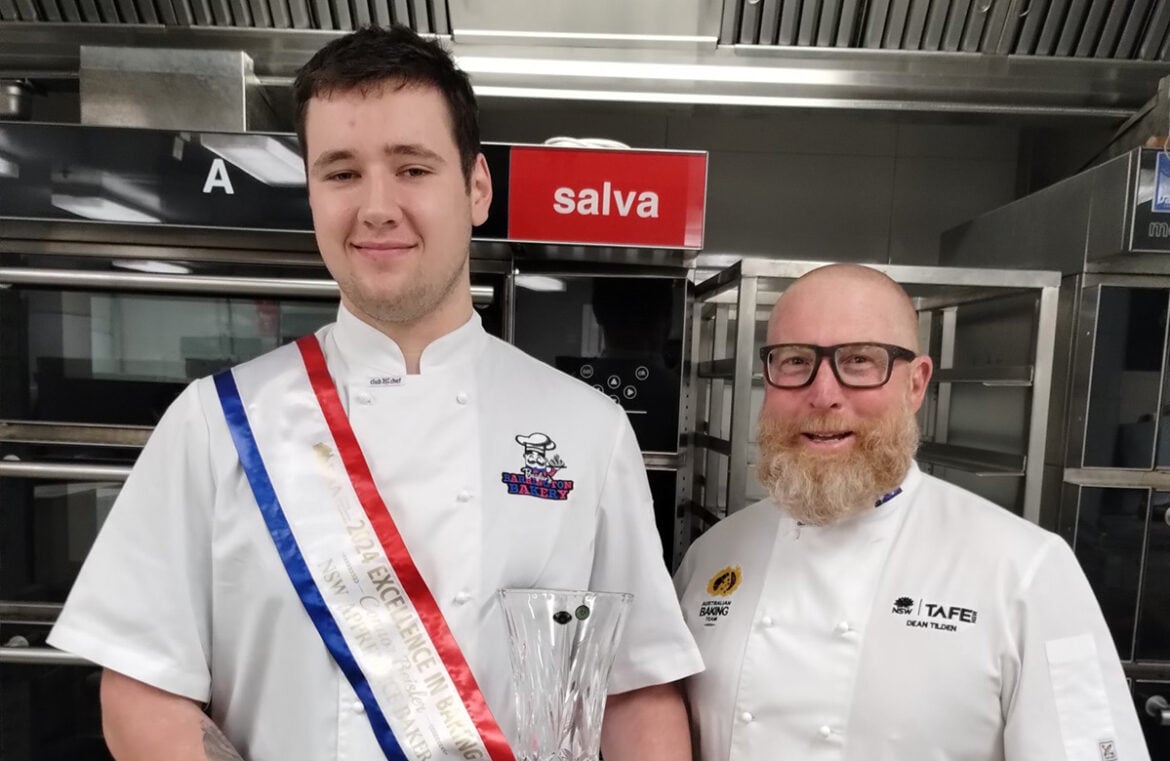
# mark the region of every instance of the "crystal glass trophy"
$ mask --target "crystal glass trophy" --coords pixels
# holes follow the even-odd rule
[[[518,761],[598,761],[601,726],[607,692],[608,679],[633,595],[621,593],[528,589],[504,589],[499,592],[508,628],[517,717],[517,731],[509,740]]]

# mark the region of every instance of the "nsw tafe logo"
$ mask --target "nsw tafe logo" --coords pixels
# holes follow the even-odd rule
[[[978,611],[967,607],[930,602],[923,599],[916,600],[905,595],[894,600],[891,612],[896,615],[911,616],[905,623],[906,627],[955,632],[963,624],[976,624],[978,617]]]

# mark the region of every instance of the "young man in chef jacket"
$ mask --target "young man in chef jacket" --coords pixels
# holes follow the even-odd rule
[[[496,591],[506,586],[623,591],[634,597],[611,675],[601,741],[608,761],[677,761],[691,757],[686,715],[678,680],[702,668],[664,567],[642,456],[625,413],[605,396],[486,333],[471,302],[469,268],[471,229],[487,219],[493,193],[470,81],[441,46],[403,27],[369,27],[331,41],[301,69],[293,87],[317,244],[342,296],[336,322],[299,341],[187,387],[156,427],[89,555],[49,641],[101,665],[104,736],[118,761],[474,761],[512,761],[516,723],[507,631]]]
[[[1145,761],[1149,758],[1114,644],[1086,578],[1064,540],[973,494],[921,472],[913,460],[919,437],[916,420],[932,371],[932,361],[918,350],[916,310],[901,287],[879,271],[856,265],[828,265],[806,274],[786,290],[773,311],[761,355],[766,382],[759,424],[759,476],[771,496],[719,522],[692,546],[675,578],[685,616],[708,667],[686,683],[695,742],[703,761],[775,759],[871,761]]]

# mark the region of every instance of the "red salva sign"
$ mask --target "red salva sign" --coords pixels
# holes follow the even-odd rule
[[[707,161],[706,153],[520,146],[511,147],[508,235],[511,240],[669,248],[701,248],[703,241]]]

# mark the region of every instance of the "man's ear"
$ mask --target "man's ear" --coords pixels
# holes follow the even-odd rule
[[[480,153],[476,158],[472,171],[469,184],[469,192],[471,203],[472,221],[475,226],[481,225],[487,220],[492,198],[492,183],[489,169],[484,155]]]
[[[929,382],[933,372],[933,359],[928,355],[921,355],[910,361],[910,399],[913,411],[917,412],[922,405]]]

